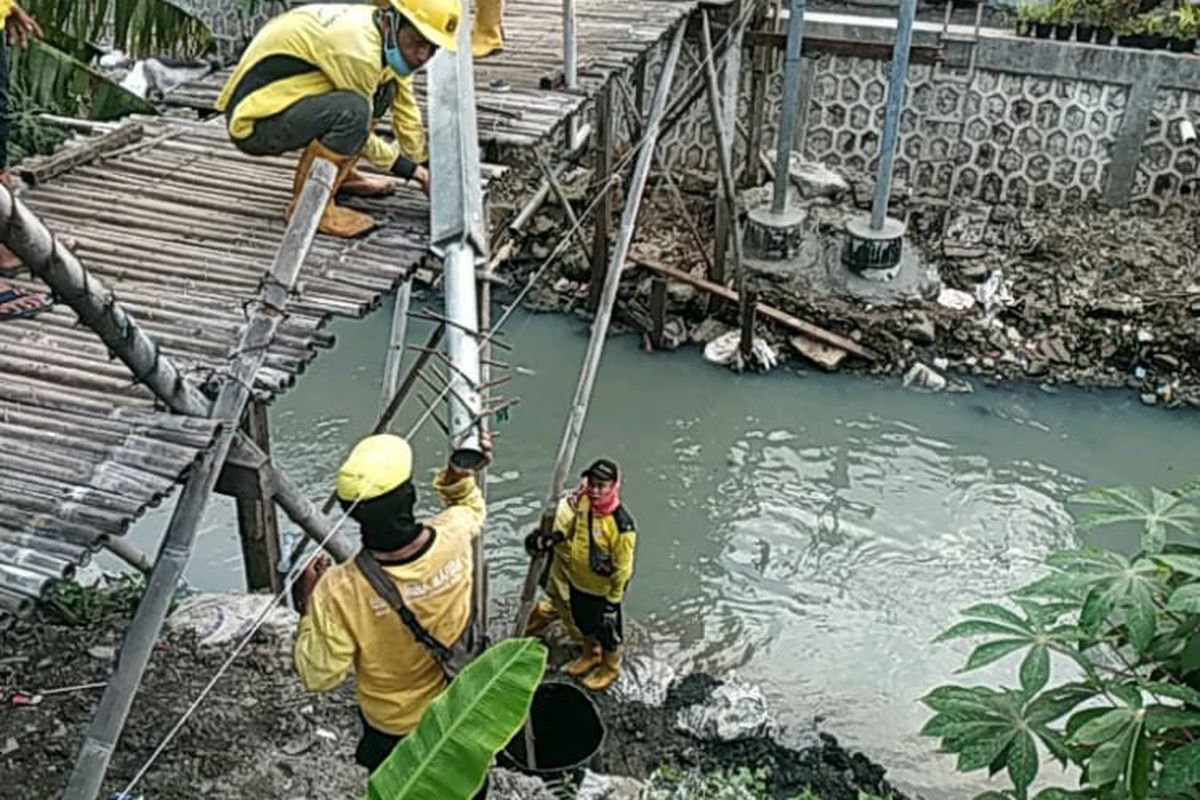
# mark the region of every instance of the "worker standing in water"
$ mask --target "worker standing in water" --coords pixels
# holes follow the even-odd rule
[[[429,193],[428,153],[421,115],[412,87],[413,74],[424,66],[440,47],[453,52],[460,18],[460,0],[390,0],[383,7],[353,4],[317,4],[301,6],[271,19],[251,42],[217,100],[216,108],[225,114],[229,136],[241,151],[253,156],[273,156],[303,150],[296,172],[288,217],[302,189],[314,158],[330,160],[337,168],[334,190],[348,195],[385,196],[395,191],[393,177],[371,177],[354,168],[360,157],[396,178],[415,180]],[[337,205],[331,197],[320,223],[322,233],[349,239],[372,230],[376,222],[367,214]],[[373,133],[373,122],[390,110],[395,140],[390,142]]]
[[[636,540],[635,522],[620,501],[621,473],[616,463],[602,457],[587,467],[577,488],[559,503],[552,533],[532,532],[524,542],[530,554],[553,551],[545,588],[548,598],[534,607],[526,634],[535,635],[556,619],[562,620],[568,632],[583,647],[580,655],[562,668],[566,674],[581,678],[585,688],[601,692],[618,678],[624,636],[622,602],[633,571]]]
[[[358,443],[337,473],[336,494],[343,508],[360,525],[363,547],[355,559],[330,568],[326,556],[314,560],[301,576],[295,600],[301,615],[294,651],[296,670],[308,691],[329,691],[342,683],[353,666],[357,684],[357,697],[364,731],[356,750],[356,762],[373,771],[387,758],[396,744],[416,727],[427,707],[448,686],[445,665],[435,648],[458,647],[472,630],[473,540],[482,533],[486,505],[473,473],[448,463],[432,483],[445,508],[423,523],[415,517],[416,494],[412,478],[413,457],[409,442],[398,436],[386,434],[367,437]],[[485,464],[491,461],[491,442],[485,435],[480,441]],[[403,620],[405,606],[413,619]],[[476,798],[486,797],[486,784]]]

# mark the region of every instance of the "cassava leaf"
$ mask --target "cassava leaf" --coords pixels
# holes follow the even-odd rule
[[[1170,597],[1167,606],[1168,610],[1186,613],[1200,613],[1200,583],[1190,583],[1179,587]]]
[[[961,612],[962,616],[970,618],[985,619],[1007,624],[1019,628],[1025,628],[1028,623],[1012,611],[996,603],[981,603],[969,607]]]
[[[1164,796],[1194,792],[1196,786],[1200,784],[1200,741],[1196,741],[1171,750],[1162,756],[1162,769],[1157,789]]]
[[[1098,745],[1111,740],[1120,734],[1132,724],[1135,718],[1135,712],[1128,708],[1118,708],[1109,710],[1083,725],[1071,738],[1072,743],[1087,745]]]
[[[1031,648],[1022,662],[1019,674],[1022,689],[1028,695],[1032,696],[1044,688],[1050,677],[1050,660],[1048,648],[1043,645],[1037,645]]]
[[[963,668],[958,672],[966,672],[974,670],[996,661],[1017,650],[1029,645],[1029,639],[1004,639],[982,644],[974,649]]]
[[[1033,737],[1027,730],[1016,737],[1009,751],[1007,763],[1009,777],[1017,791],[1019,796],[1024,797],[1037,774],[1039,766],[1037,748]]]
[[[1083,684],[1065,684],[1048,690],[1032,700],[1026,708],[1026,718],[1032,723],[1048,723],[1054,721],[1083,702],[1097,696],[1096,690]]]
[[[960,638],[992,634],[998,634],[1008,636],[1021,635],[1029,631],[986,620],[968,620],[959,623],[937,636],[933,641],[940,642]]]

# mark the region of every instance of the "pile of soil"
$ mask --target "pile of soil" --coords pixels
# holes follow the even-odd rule
[[[210,797],[254,799],[285,797],[363,797],[366,773],[353,762],[353,750],[361,731],[351,682],[320,696],[305,692],[291,668],[290,637],[264,627],[226,673],[209,696],[136,786],[132,794],[150,799]],[[86,729],[91,721],[109,673],[132,606],[85,621],[65,621],[51,608],[0,631],[0,784],[13,799],[58,797],[65,785]],[[705,701],[721,681],[695,674],[674,683],[661,707],[616,700],[612,693],[595,696],[609,732],[596,766],[608,773],[644,779],[663,765],[709,772],[767,768],[770,797],[792,797],[810,788],[825,800],[857,800],[859,789],[903,798],[883,780],[884,768],[840,748],[831,736],[813,736],[813,746],[794,751],[764,736],[732,742],[702,741],[675,729],[678,710]],[[229,654],[230,647],[200,647],[191,633],[168,630],[157,647],[112,760],[102,798],[119,790],[137,772]],[[494,769],[492,800],[527,800],[532,790],[517,775]],[[567,655],[555,647],[554,664]]]
[[[870,305],[858,299],[817,291],[804,281],[755,276],[761,302],[859,342],[881,355],[874,363],[847,358],[839,369],[901,377],[918,363],[986,381],[1012,381],[1133,389],[1147,405],[1200,405],[1200,214],[1150,217],[1124,210],[1051,212],[1000,207],[923,205],[921,199],[899,199],[910,223],[905,245],[937,267],[944,287],[971,295],[975,305],[962,311],[938,303],[937,292],[897,305]],[[631,252],[701,277],[706,267],[697,238],[712,241],[712,194],[686,194],[684,213],[673,194],[660,187],[647,193]],[[668,330],[675,345],[704,342],[737,325],[732,304],[710,305],[709,298],[691,287],[672,283],[668,292]],[[584,312],[589,274],[585,256],[572,248],[535,291],[529,304],[535,309]],[[854,175],[845,177],[852,189],[839,203],[822,196],[803,201],[820,221],[816,231],[832,247],[838,247],[843,235],[838,221],[869,203],[869,181]],[[641,333],[649,329],[649,270],[627,267],[615,316],[621,327]],[[547,207],[531,223],[515,267],[525,277],[562,235],[561,211]],[[758,333],[801,367],[812,366],[788,344],[793,333],[760,320]]]

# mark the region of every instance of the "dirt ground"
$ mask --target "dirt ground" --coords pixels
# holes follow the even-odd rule
[[[986,382],[1026,381],[1047,386],[1064,385],[1130,389],[1149,405],[1200,406],[1200,215],[1147,217],[1126,210],[1053,212],[961,205],[949,211],[914,200],[907,202],[909,233],[905,245],[938,270],[942,288],[957,290],[975,299],[971,308],[959,310],[945,306],[933,295],[887,306],[813,290],[805,280],[756,276],[760,302],[857,341],[881,355],[875,363],[847,358],[837,369],[902,377],[919,362],[947,375]],[[701,277],[706,273],[700,249],[711,251],[713,216],[711,194],[685,193],[686,216],[671,193],[659,186],[648,192],[631,252]],[[710,312],[728,330],[737,324],[733,304],[719,303],[714,313],[705,294],[673,282],[668,290],[668,346],[706,340]],[[531,305],[538,310],[583,310],[589,274],[586,256],[572,247],[535,293]],[[835,248],[843,236],[837,221],[869,202],[869,182],[850,177],[851,191],[836,202],[822,196],[801,201],[819,221],[812,232]],[[616,319],[627,330],[646,331],[650,321],[649,271],[631,263],[625,270]],[[559,210],[548,206],[531,224],[516,263],[518,274],[529,274],[561,234]],[[785,360],[802,369],[818,368],[789,345],[793,332],[760,319],[758,331]]]
[[[360,724],[350,683],[329,694],[311,695],[303,690],[291,669],[289,632],[295,621],[287,617],[280,626],[264,628],[221,680],[207,700],[140,781],[133,794],[150,800],[217,797],[234,799],[363,797],[366,774],[352,762]],[[0,784],[13,800],[44,800],[60,794],[102,691],[97,687],[70,689],[104,681],[109,673],[121,631],[132,610],[132,598],[68,622],[52,608],[0,631]],[[732,742],[702,741],[676,729],[677,710],[704,701],[721,681],[699,674],[673,684],[663,705],[621,702],[611,695],[601,695],[597,702],[608,729],[605,747],[592,766],[599,771],[643,779],[663,765],[706,772],[767,767],[769,797],[787,799],[810,787],[825,800],[857,800],[859,788],[882,793],[889,790],[883,768],[840,748],[831,737],[812,735],[812,747],[792,751],[763,736]],[[104,798],[133,776],[229,653],[230,646],[198,646],[194,633],[168,632],[158,645],[109,770]],[[493,770],[493,800],[528,798],[538,791],[512,772]],[[567,652],[555,647],[551,663],[564,661]]]

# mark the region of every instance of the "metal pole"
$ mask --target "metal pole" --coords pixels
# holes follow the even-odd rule
[[[400,369],[403,359],[404,346],[407,332],[408,313],[412,296],[412,279],[410,275],[398,286],[392,319],[390,337],[381,389],[380,404],[381,413],[386,409],[391,398],[395,396],[400,378]]]
[[[788,185],[790,178],[790,164],[797,111],[806,0],[792,0],[788,23],[786,46],[785,72],[780,120],[776,144],[776,159],[772,209],[775,214],[781,214],[786,206]]]
[[[114,293],[89,273],[67,248],[55,245],[52,235],[40,220],[6,191],[0,188],[0,219],[8,219],[8,224],[0,228],[0,239],[13,252],[77,314],[81,323],[93,331],[104,343],[156,397],[174,412],[189,416],[210,417],[212,404],[145,332],[116,299]],[[269,469],[276,501],[289,517],[314,542],[326,542],[325,549],[341,562],[350,558],[356,550],[341,532],[329,538],[330,526],[295,483],[272,466],[260,449],[239,431],[232,446],[233,454],[242,461],[261,463]]]
[[[568,92],[575,91],[578,87],[578,69],[576,0],[563,0],[563,59],[564,85]],[[575,149],[577,134],[577,118],[573,115],[568,119],[567,132],[567,150]]]
[[[479,389],[481,384],[478,339],[478,306],[475,267],[475,252],[467,242],[456,242],[447,246],[443,266],[443,286],[446,318],[451,322],[446,329],[446,354],[454,368],[449,371],[450,392],[447,397],[447,411],[452,438],[450,444],[454,451],[473,451],[481,455],[478,420],[481,407]]]
[[[676,68],[686,26],[681,23],[675,33],[656,88],[646,129],[631,180],[597,313],[592,326],[588,347],[562,439],[556,457],[543,522],[553,522],[554,509],[562,492],[577,449],[620,284],[620,276],[632,239],[643,193],[653,158],[672,80]],[[522,635],[535,598],[539,579],[545,565],[546,555],[542,554],[532,560],[524,582],[517,616],[513,630],[514,637]]]
[[[259,294],[258,302],[244,328],[211,414],[224,423],[211,448],[199,458],[182,490],[145,590],[123,640],[117,662],[83,744],[64,795],[64,800],[95,800],[167,612],[194,545],[199,521],[233,442],[242,413],[251,396],[253,382],[284,314],[290,293],[315,236],[320,219],[330,197],[336,174],[334,164],[319,158],[313,164],[297,206]]]
[[[898,135],[900,118],[904,102],[905,88],[917,0],[901,0],[887,98],[883,133],[881,138],[875,187],[871,215],[871,230],[881,231],[887,214],[891,185],[894,158]]]

